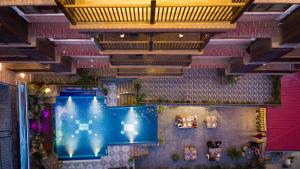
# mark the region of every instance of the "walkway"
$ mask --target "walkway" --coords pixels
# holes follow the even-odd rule
[[[130,146],[108,146],[108,156],[103,157],[99,160],[95,160],[77,161],[64,161],[63,165],[61,169],[104,169],[122,167],[127,166],[128,162],[128,160],[130,157]]]
[[[149,148],[149,155],[146,157],[136,161],[136,165],[138,169],[151,169],[161,167],[175,168],[188,166],[191,167],[200,164],[210,164],[205,155],[207,150],[206,143],[209,140],[218,140],[222,141],[222,147],[225,152],[228,147],[234,146],[238,148],[252,139],[251,135],[253,135],[255,130],[255,122],[256,114],[255,116],[256,107],[218,107],[214,108],[210,107],[182,107],[168,107],[166,110],[159,114],[159,132],[165,143],[157,147],[153,147]],[[197,115],[198,119],[198,129],[179,129],[174,126],[174,120],[176,114],[191,115]],[[196,146],[198,153],[198,159],[193,162],[188,162],[184,161],[182,156],[183,152],[183,148],[188,145]],[[207,115],[216,115],[219,119],[219,127],[216,129],[207,129],[204,124],[204,120]],[[173,162],[170,157],[172,153],[178,153],[181,159],[177,162]],[[221,164],[231,162],[224,154],[224,152],[220,162]]]
[[[219,82],[216,70],[204,69],[197,70],[189,69],[191,70],[186,70],[183,78],[143,78],[142,83],[143,81],[141,92],[146,94],[146,100],[151,100],[166,99],[175,101],[182,100],[194,102],[194,101],[213,100],[225,101],[238,102],[260,102],[260,103],[272,100],[271,92],[272,88],[272,83],[270,79],[266,76],[262,75],[248,75],[240,76],[236,84],[230,85],[223,85]]]

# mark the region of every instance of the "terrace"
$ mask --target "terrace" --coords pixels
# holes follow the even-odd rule
[[[240,149],[252,141],[265,142],[254,137],[266,127],[258,128],[257,124],[262,122],[257,118],[260,105],[272,99],[272,80],[267,77],[255,75],[250,75],[239,77],[238,81],[229,84],[220,82],[216,71],[201,70],[201,71],[190,70],[185,73],[185,78],[181,79],[174,78],[164,79],[160,78],[142,79],[125,79],[113,80],[104,79],[90,80],[101,84],[100,87],[76,85],[59,85],[58,77],[47,78],[48,85],[43,84],[43,77],[35,77],[34,81],[39,81],[40,87],[36,87],[42,94],[41,100],[51,101],[52,108],[48,107],[56,123],[51,125],[55,130],[55,144],[53,145],[58,161],[62,160],[61,167],[68,168],[89,166],[99,168],[113,168],[133,165],[128,162],[134,158],[135,168],[184,167],[193,167],[197,165],[215,165],[206,158],[208,141],[222,141],[222,156],[217,164],[228,165],[248,165],[249,159],[241,157],[237,160],[231,160],[226,152],[233,148]],[[207,88],[203,85],[198,85],[199,82],[213,85],[218,84],[214,90],[237,90],[241,84],[249,84],[249,94],[245,94],[245,100],[241,103],[236,100],[231,100],[229,93],[224,93],[223,102],[203,102],[203,98],[214,100],[215,95],[207,95],[201,92]],[[177,92],[187,92],[185,85],[190,85],[195,94],[202,93],[197,99],[189,102],[178,97],[175,91],[169,91],[170,87],[172,80],[182,83],[182,89],[176,89]],[[195,129],[180,129],[175,126],[175,121],[177,114],[184,117],[197,116]],[[136,139],[130,139],[125,130],[127,122],[125,116],[129,117],[134,111],[137,117],[133,116],[128,120],[137,119],[132,121],[138,124]],[[184,159],[183,150],[185,146],[195,147],[197,154],[197,159],[189,162]],[[205,121],[208,116],[214,116],[217,120],[217,127],[211,129],[207,128]],[[155,101],[151,104],[149,97],[157,96],[155,92],[160,93],[159,97],[170,98],[169,102],[165,100],[159,102]],[[152,113],[148,111],[151,106],[158,109],[157,120],[150,120]],[[179,155],[179,160],[175,163],[170,156],[175,153]],[[154,85],[158,85],[157,89],[149,88],[150,81]],[[261,102],[250,102],[256,99],[261,96]],[[231,94],[239,99],[243,98],[241,93],[241,98],[238,94]],[[145,95],[139,103],[139,95]],[[142,103],[148,103],[150,107],[146,105],[139,107]],[[50,123],[41,119],[42,123]],[[70,83],[76,84],[76,81],[70,81]],[[163,96],[168,93],[176,94]],[[265,92],[260,95],[254,93]],[[39,132],[32,130],[33,134]],[[41,135],[48,138],[47,134]],[[195,84],[189,82],[195,80]],[[154,166],[153,161],[157,161]]]
[[[163,0],[21,0],[0,0],[0,157],[0,168],[41,169],[195,169],[262,169],[299,168],[299,109],[300,49],[299,45],[300,29],[300,1],[268,0],[183,0],[179,1]]]

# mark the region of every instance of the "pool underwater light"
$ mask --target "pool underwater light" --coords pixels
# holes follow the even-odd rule
[[[135,138],[138,134],[138,121],[136,113],[133,107],[130,107],[129,112],[128,110],[128,114],[125,121],[127,122],[122,121],[121,123],[123,126],[123,131],[122,129],[121,134],[126,134],[126,135],[128,138],[131,144],[132,143],[133,143]]]
[[[102,138],[97,136],[99,135],[97,134],[93,135],[95,136],[90,136],[90,144],[93,150],[93,152],[95,156],[96,157],[97,157],[99,153],[102,146],[103,146],[102,143]]]
[[[73,101],[71,96],[69,96],[67,102],[65,106],[66,108],[66,112],[73,115],[77,113],[76,112],[75,103]]]
[[[93,113],[91,114],[94,115],[95,119],[97,116],[95,115],[100,115],[101,111],[102,113],[102,109],[101,105],[97,99],[98,98],[94,96],[92,101],[89,107],[89,112]]]
[[[72,158],[73,155],[76,148],[77,148],[78,140],[78,139],[73,137],[73,138],[68,139],[67,141],[66,148],[70,158]]]

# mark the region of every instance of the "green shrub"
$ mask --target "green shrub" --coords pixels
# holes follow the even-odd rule
[[[174,153],[171,155],[171,159],[175,162],[177,162],[178,161],[180,157],[178,153]]]
[[[161,113],[166,110],[166,107],[164,106],[158,106],[157,112],[160,113]]]
[[[265,161],[261,160],[255,160],[253,163],[254,168],[257,169],[266,169]]]
[[[238,76],[236,75],[226,75],[224,81],[225,79],[226,84],[235,84],[238,80]]]
[[[138,94],[142,86],[139,81],[137,82],[135,82],[134,87],[135,90]]]
[[[141,104],[141,103],[144,99],[146,96],[143,92],[142,94],[137,94],[135,99],[136,101],[137,106],[138,105]]]
[[[228,156],[233,160],[239,160],[241,157],[241,151],[238,150],[234,147],[230,147],[232,148],[228,148],[226,152],[227,157]]]
[[[103,86],[102,91],[105,97],[106,96],[108,95],[108,89],[104,87]]]
[[[160,145],[164,144],[164,140],[162,136],[160,134],[158,137],[158,141],[159,145]]]
[[[272,91],[273,103],[276,104],[280,104],[281,102],[280,94],[280,90],[281,86],[280,81],[281,76],[271,76],[272,84]]]

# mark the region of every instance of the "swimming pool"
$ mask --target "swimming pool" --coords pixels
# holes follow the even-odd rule
[[[80,96],[60,96],[56,98],[55,113],[55,129],[56,151],[59,159],[64,160],[87,159],[96,159],[107,155],[107,145],[133,144],[158,144],[157,123],[157,112],[155,106],[120,107],[108,107],[106,106],[104,97]]]

